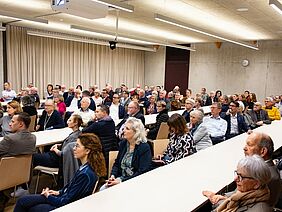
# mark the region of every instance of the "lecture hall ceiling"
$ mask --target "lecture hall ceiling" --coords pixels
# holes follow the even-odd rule
[[[120,2],[134,6],[134,13],[119,11],[119,21],[118,34],[120,35],[143,40],[166,42],[178,44],[187,44],[203,42],[214,42],[220,40],[164,23],[158,21],[153,18],[155,13],[172,18],[188,25],[212,34],[215,34],[226,38],[243,41],[270,40],[278,40],[282,39],[282,16],[270,7],[267,0],[124,0]],[[108,9],[108,15],[104,18],[92,20],[53,11],[51,8],[51,0],[0,0],[0,12],[15,13],[25,17],[40,17],[49,21],[49,24],[36,24],[26,21],[16,21],[6,17],[0,16],[0,22],[21,26],[78,35],[82,35],[80,31],[70,29],[70,25],[74,25],[84,27],[90,29],[108,32],[114,35],[116,30],[116,11],[112,9]],[[98,36],[100,38],[111,39],[103,36]],[[93,36],[90,32],[89,36]]]

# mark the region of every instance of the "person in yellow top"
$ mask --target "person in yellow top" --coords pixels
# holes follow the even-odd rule
[[[276,120],[280,120],[281,118],[280,112],[279,109],[274,106],[274,103],[273,98],[269,97],[266,97],[265,101],[265,105],[262,109],[266,110],[268,114],[269,118],[271,121]]]

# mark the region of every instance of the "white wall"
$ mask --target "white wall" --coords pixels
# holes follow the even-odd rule
[[[266,96],[274,94],[282,94],[282,88],[281,84],[282,80],[282,41],[264,41],[259,43],[259,51],[254,50],[228,43],[223,43],[220,49],[216,48],[215,43],[203,44],[196,44],[197,51],[190,54],[190,65],[189,86],[195,93],[200,91],[201,87],[206,87],[208,91],[212,90],[221,89],[224,94],[231,94],[236,92],[240,93],[247,89],[257,94],[258,100],[262,100]],[[246,67],[241,66],[241,60],[246,59],[250,60],[250,65]]]
[[[145,52],[145,85],[157,85],[164,86],[165,74],[165,59],[166,53],[165,55],[166,50],[165,47],[161,47],[156,51],[158,52]]]

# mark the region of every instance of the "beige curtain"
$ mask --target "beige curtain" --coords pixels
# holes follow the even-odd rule
[[[67,87],[81,84],[85,90],[91,85],[98,84],[100,88],[104,87],[106,83],[111,83],[113,87],[117,87],[122,83],[126,83],[129,87],[133,87],[138,83],[144,85],[144,51],[119,48],[113,51],[106,46],[97,45],[71,41],[27,35],[27,29],[15,26],[7,26],[7,61],[8,79],[12,84],[13,89],[19,91],[21,87],[26,87],[31,81],[39,89],[39,93],[42,98],[48,83],[55,84],[65,84]]]

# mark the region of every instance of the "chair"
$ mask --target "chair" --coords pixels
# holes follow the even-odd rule
[[[53,177],[55,184],[57,187],[57,182],[56,178],[57,174],[58,176],[59,168],[54,168],[42,166],[37,166],[33,169],[38,171],[37,177],[35,191],[35,195],[37,192],[37,191],[39,183],[40,174],[42,173],[50,175]]]
[[[158,131],[158,133],[156,139],[167,139],[169,134],[169,127],[166,122],[162,122]]]
[[[95,184],[92,194],[94,194],[95,193],[99,183],[99,178],[98,178]]]
[[[110,151],[109,154],[109,160],[108,173],[108,177],[110,177],[111,171],[116,158],[117,158],[118,152],[119,151]]]
[[[34,132],[35,130],[35,125],[37,116],[35,115],[31,116],[30,115],[31,121],[28,129],[29,131],[30,132]]]
[[[16,190],[16,186],[21,184],[26,183],[30,180],[30,173],[31,167],[32,155],[18,155],[20,156],[9,157],[5,157],[1,158],[0,165],[0,191],[13,187],[14,187],[14,193]]]
[[[166,149],[169,142],[169,139],[156,139],[158,140],[154,140],[151,144],[152,144],[153,152],[153,157],[157,157],[157,155],[162,155]]]

